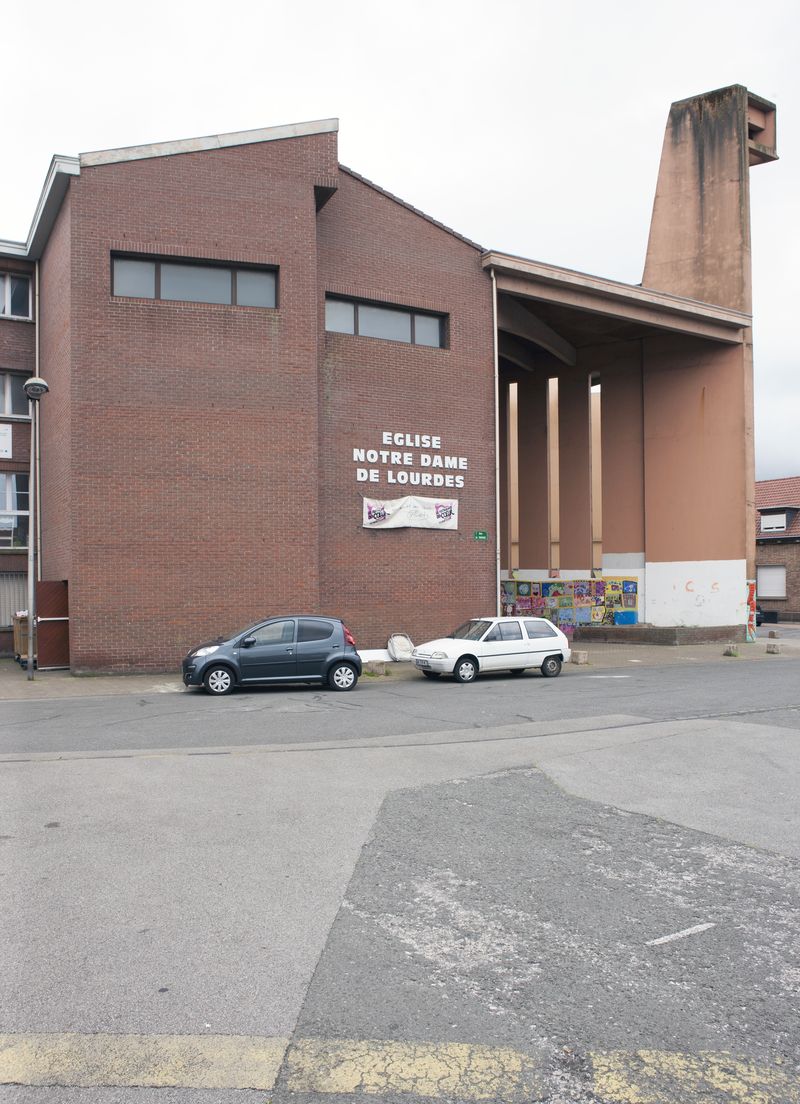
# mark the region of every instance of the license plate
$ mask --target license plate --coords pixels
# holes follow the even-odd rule
[[[420,659],[416,659],[415,663],[417,667],[422,668],[429,668],[431,663],[427,660]]]

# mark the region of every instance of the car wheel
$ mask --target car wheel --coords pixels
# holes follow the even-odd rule
[[[472,656],[462,656],[455,664],[453,672],[454,678],[459,682],[464,684],[473,682],[476,678],[478,673],[478,667],[477,662]]]
[[[510,669],[510,675],[517,677],[521,676],[525,673],[525,669],[521,668]]]
[[[210,667],[206,672],[203,678],[203,684],[207,693],[217,696],[225,695],[231,692],[235,683],[233,672],[226,666],[220,665]]]
[[[351,664],[342,662],[334,665],[328,673],[328,685],[330,689],[338,691],[347,691],[351,690],[356,686],[358,679],[358,675],[355,669]]]
[[[431,679],[439,679],[439,672],[435,672],[427,670],[423,670],[422,673],[426,678]]]
[[[543,677],[550,678],[556,677],[560,674],[562,666],[562,661],[560,657],[556,656],[548,656],[543,661],[541,665],[541,673]]]

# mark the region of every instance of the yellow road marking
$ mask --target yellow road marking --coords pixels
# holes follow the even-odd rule
[[[200,1035],[59,1034],[0,1035],[0,1084],[49,1085],[65,1086],[168,1087],[227,1089],[271,1089],[274,1083],[289,1040],[248,1036]]]
[[[218,1035],[52,1034],[0,1034],[0,1084],[77,1087],[170,1087],[194,1089],[273,1089],[282,1066],[288,1092],[320,1095],[345,1094],[371,1096],[408,1094],[423,1098],[456,1098],[468,1101],[501,1100],[506,1104],[547,1097],[549,1073],[558,1074],[558,1065],[509,1048],[452,1043],[407,1043],[375,1040],[297,1039]],[[685,1054],[658,1050],[591,1052],[592,1084],[587,1086],[603,1104],[782,1104],[800,1104],[800,1080],[795,1069],[779,1064],[758,1064],[746,1058],[720,1053]]]
[[[532,1058],[508,1048],[450,1044],[403,1043],[374,1041],[301,1039],[291,1045],[286,1058],[287,1087],[291,1092],[327,1094],[370,1094],[407,1093],[422,1097],[444,1097],[476,1101],[494,1099],[509,1101],[541,1096],[539,1074]]]
[[[637,1052],[618,1052],[591,1055],[594,1071],[594,1092],[601,1100],[616,1104],[668,1104],[677,1100],[700,1104],[712,1101],[723,1101],[735,1104],[794,1104],[800,1100],[800,1078],[777,1065],[767,1066],[727,1054],[702,1052],[696,1055],[643,1049]]]

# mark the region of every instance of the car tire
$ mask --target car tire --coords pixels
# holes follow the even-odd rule
[[[203,677],[203,685],[206,692],[214,696],[221,696],[231,693],[235,684],[235,679],[233,671],[225,665],[215,665],[208,668]]]
[[[525,672],[525,668],[516,668],[514,669],[510,669],[510,675],[517,677],[522,676]]]
[[[423,670],[422,673],[427,679],[432,679],[434,680],[439,678],[440,676],[439,672],[435,672],[427,670]]]
[[[453,676],[459,683],[466,684],[473,682],[477,678],[478,672],[478,664],[475,658],[468,655],[459,658],[456,663],[453,670]]]
[[[552,678],[556,677],[560,674],[562,666],[562,661],[560,657],[552,655],[545,658],[542,663],[540,668],[542,676],[548,678]]]
[[[332,690],[342,692],[350,691],[355,688],[358,680],[358,673],[351,663],[341,662],[335,664],[328,673],[327,679],[328,687]]]

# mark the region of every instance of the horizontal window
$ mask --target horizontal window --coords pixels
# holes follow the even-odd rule
[[[5,316],[30,319],[32,315],[31,310],[31,281],[30,277],[7,273],[0,275],[0,316]]]
[[[785,512],[778,514],[761,514],[761,532],[785,531],[787,526],[787,521]]]
[[[270,308],[277,306],[277,273],[274,269],[232,267],[228,266],[115,256],[112,260],[112,295],[136,298]]]
[[[28,482],[29,478],[27,473],[0,473],[0,547],[26,548],[28,540]]]
[[[6,415],[18,415],[27,416],[29,412],[28,401],[23,388],[26,376],[12,373],[0,372],[0,414]]]
[[[768,566],[757,566],[757,592],[758,598],[786,598],[786,566]]]
[[[333,297],[326,297],[326,331],[370,337],[438,348],[445,347],[446,316],[414,311],[406,308],[381,306],[364,302]]]

